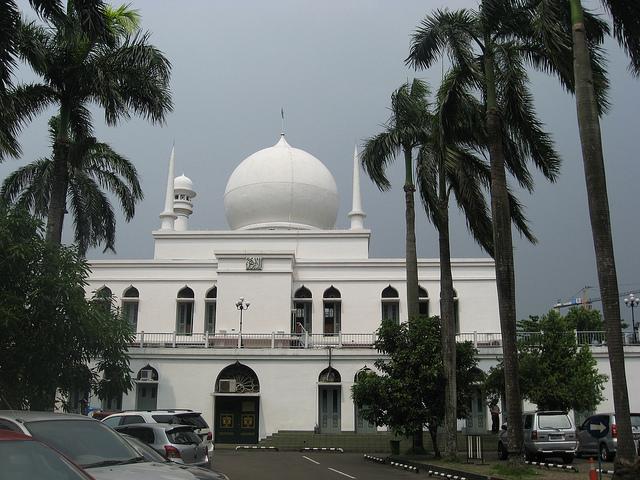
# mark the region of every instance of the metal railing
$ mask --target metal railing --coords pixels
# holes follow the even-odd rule
[[[282,331],[267,333],[242,333],[241,336],[238,332],[196,333],[188,334],[176,332],[166,332],[162,333],[141,331],[135,334],[135,338],[130,347],[135,348],[212,348],[216,349],[227,348],[234,348],[307,349],[332,347],[339,348],[359,348],[374,349],[377,337],[375,333],[345,333],[313,334],[306,331],[299,333],[290,333]],[[456,341],[461,342],[469,341],[478,349],[502,347],[502,337],[500,333],[490,332],[465,332],[456,334]],[[578,345],[606,346],[606,331],[581,331],[572,333]],[[536,343],[541,336],[541,332],[517,332],[518,340],[530,343]],[[623,332],[623,341],[625,345],[640,345],[640,338],[635,341],[631,333]]]

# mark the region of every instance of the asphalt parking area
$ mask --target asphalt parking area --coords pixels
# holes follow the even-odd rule
[[[387,466],[365,461],[362,454],[356,453],[344,453],[286,452],[239,450],[216,450],[214,458],[214,469],[224,473],[229,476],[230,480],[301,480],[336,480],[359,479],[376,480],[415,479],[417,474]]]

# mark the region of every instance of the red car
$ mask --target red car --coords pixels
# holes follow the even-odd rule
[[[94,480],[92,477],[59,452],[36,440],[29,436],[19,433],[0,429],[0,461],[1,477],[16,480],[48,479],[73,480]]]

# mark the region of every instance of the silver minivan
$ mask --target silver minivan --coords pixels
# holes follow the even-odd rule
[[[577,429],[578,447],[577,454],[580,455],[598,454],[602,461],[612,461],[615,456],[617,445],[617,429],[615,415],[614,413],[603,413],[594,415],[585,420]],[[631,413],[631,420],[633,435],[636,449],[638,452],[640,440],[640,413]],[[590,433],[594,431],[603,433],[602,438],[596,438]]]
[[[572,462],[574,458],[577,444],[575,428],[567,412],[559,411],[535,411],[523,413],[524,447],[524,456],[527,461],[543,460],[549,457],[561,458],[564,463],[568,464]],[[507,441],[506,425],[503,425],[499,438],[498,449],[500,459],[506,459],[508,455],[506,447]]]
[[[158,423],[143,423],[118,426],[114,428],[118,432],[130,435],[144,442],[166,458],[176,463],[195,465],[199,466],[208,465],[209,461],[206,440],[204,441],[196,434],[192,426]]]

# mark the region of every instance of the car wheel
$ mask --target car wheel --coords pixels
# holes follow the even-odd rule
[[[606,444],[601,444],[600,447],[599,451],[600,455],[600,459],[603,461],[608,462],[613,460],[613,454],[611,454]]]
[[[499,460],[507,460],[508,458],[508,451],[501,441],[498,444],[498,456]]]
[[[562,459],[563,463],[568,465],[572,463],[574,459],[574,455],[572,454],[564,454],[566,455],[562,455]]]

